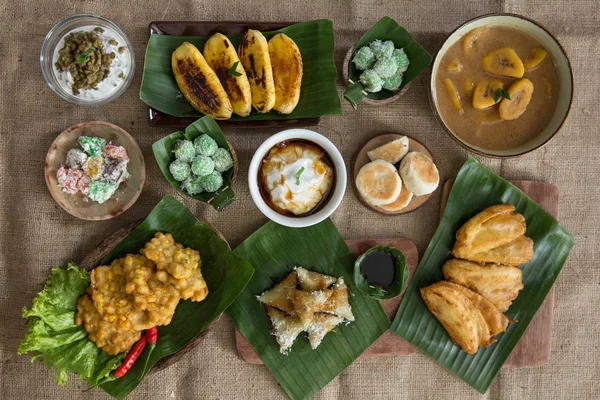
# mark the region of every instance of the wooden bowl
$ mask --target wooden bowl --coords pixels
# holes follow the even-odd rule
[[[409,213],[421,207],[424,203],[428,201],[432,193],[421,196],[414,196],[409,204],[403,209],[396,211],[388,211],[380,207],[371,205],[364,200],[360,194],[356,186],[356,178],[360,170],[363,166],[371,161],[367,155],[367,152],[401,137],[406,136],[409,138],[409,151],[416,151],[421,152],[429,156],[435,162],[433,155],[425,145],[417,140],[409,136],[397,133],[386,133],[374,137],[365,143],[355,154],[353,160],[353,174],[352,185],[357,198],[364,206],[372,210],[385,215],[399,215]]]
[[[378,105],[386,105],[391,103],[397,100],[407,91],[410,86],[410,83],[407,83],[401,90],[397,92],[393,95],[389,97],[381,99],[372,99],[365,97],[361,102],[361,104]],[[353,54],[355,50],[355,47],[351,47],[348,51],[345,57],[342,69],[343,78],[345,83],[348,84],[349,82],[349,67],[351,60]]]
[[[109,254],[111,250],[131,233],[139,224],[143,222],[142,218],[118,230],[104,239],[100,244],[85,257],[79,265],[82,269],[91,270],[100,265],[101,261]],[[152,368],[151,373],[157,372],[177,362],[183,356],[194,348],[203,341],[205,335],[209,331],[213,324],[217,322],[220,318],[219,316],[194,338],[187,343],[176,353],[161,358]],[[218,237],[226,243],[229,249],[231,249],[229,244],[220,231],[206,221],[200,221],[210,226],[217,234]]]
[[[145,167],[143,155],[139,147],[131,135],[119,127],[110,123],[101,121],[92,121],[75,125],[67,129],[58,136],[52,144],[47,154],[45,165],[45,179],[50,193],[56,202],[66,211],[76,217],[87,220],[103,220],[115,217],[123,213],[133,205],[141,193],[145,179]],[[108,142],[125,147],[130,159],[128,166],[130,177],[120,185],[112,198],[101,204],[89,200],[80,192],[73,195],[64,193],[58,185],[56,174],[58,169],[65,163],[67,152],[73,148],[79,148],[78,140],[79,136],[93,136],[102,137]]]

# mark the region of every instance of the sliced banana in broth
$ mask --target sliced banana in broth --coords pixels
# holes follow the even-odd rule
[[[489,73],[497,75],[519,78],[523,77],[525,69],[522,61],[515,51],[511,48],[506,47],[502,48],[496,49],[487,53],[482,60],[482,66],[483,70]]]
[[[523,78],[512,83],[508,90],[511,99],[504,98],[500,104],[499,111],[500,117],[504,120],[514,120],[521,116],[525,111],[532,97],[534,90],[533,84],[529,79]]]

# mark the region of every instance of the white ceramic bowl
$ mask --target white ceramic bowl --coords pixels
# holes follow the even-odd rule
[[[519,15],[505,13],[484,15],[473,19],[463,24],[450,34],[436,56],[432,67],[430,87],[430,99],[432,108],[437,119],[444,130],[462,146],[475,153],[489,157],[502,158],[515,157],[523,155],[539,148],[546,144],[560,130],[568,115],[571,106],[573,95],[573,77],[570,63],[567,54],[558,41],[549,31],[536,22]],[[557,69],[560,86],[560,95],[555,113],[545,129],[533,140],[517,148],[499,151],[484,149],[466,142],[459,137],[447,126],[437,108],[437,93],[435,85],[435,77],[445,52],[471,30],[486,25],[505,26],[515,28],[528,34],[537,40],[547,50]]]
[[[255,204],[264,215],[273,221],[281,225],[297,228],[305,227],[314,225],[329,217],[338,207],[345,193],[347,181],[347,175],[345,163],[340,152],[332,142],[317,132],[305,129],[290,129],[278,133],[267,139],[256,151],[251,161],[249,169],[248,178],[249,187],[252,198]],[[258,183],[258,175],[260,166],[262,161],[272,147],[283,141],[293,139],[306,140],[317,144],[327,152],[331,159],[335,168],[336,180],[333,192],[328,201],[318,212],[306,216],[292,217],[282,215],[271,209],[261,196]]]

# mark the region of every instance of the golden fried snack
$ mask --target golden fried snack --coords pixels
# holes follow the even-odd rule
[[[298,284],[298,275],[296,271],[293,271],[275,286],[257,297],[259,301],[267,306],[273,307],[288,313],[293,313],[293,306],[288,296],[288,289],[296,288]]]
[[[522,281],[522,272],[518,267],[493,264],[482,265],[465,260],[451,259],[446,262],[443,267],[443,273],[446,280],[462,285],[478,293],[486,298],[490,301],[502,312],[507,311],[512,302],[517,296],[520,290],[524,287]]]
[[[173,277],[170,277],[169,281],[173,288],[175,288],[178,296],[185,300],[190,299],[195,302],[199,302],[205,299],[208,294],[208,288],[199,268],[195,268],[192,272],[191,276],[186,279],[177,279]]]
[[[126,257],[112,261],[111,266],[100,266],[91,271],[91,284],[89,291],[92,300],[98,312],[103,319],[111,322],[115,322],[116,329],[120,332],[128,332],[134,330],[144,330],[156,325],[150,319],[148,313],[135,307],[134,302],[134,297],[126,292],[126,287],[127,281],[124,268]]]
[[[471,255],[488,251],[512,242],[520,236],[524,235],[526,230],[526,223],[524,218],[521,214],[514,212],[516,206],[508,204],[502,204],[489,207],[476,215],[466,222],[456,233],[456,241],[452,253],[456,258],[465,258]]]
[[[125,289],[128,294],[132,295],[134,306],[139,310],[148,311],[148,321],[156,326],[169,324],[180,299],[178,291],[171,286],[167,281],[167,273],[164,271],[157,271],[154,263],[141,255],[134,255],[128,254],[124,260],[124,268],[126,275],[127,284]],[[163,282],[159,278],[159,276],[163,278]]]
[[[492,343],[493,337],[483,314],[464,293],[463,291],[447,284],[447,282],[441,281],[420,290],[423,300],[428,308],[443,326],[452,340],[462,348],[462,350],[469,354],[475,354],[480,346],[485,347]]]
[[[184,248],[184,246],[175,242],[170,233],[164,234],[158,232],[153,239],[148,242],[140,252],[149,259],[156,263],[158,270],[165,270],[170,274],[177,279],[185,279],[191,276],[194,269],[198,268],[200,260],[200,256],[198,252],[190,248]]]
[[[141,338],[141,331],[133,331],[121,332],[117,326],[117,319],[113,319],[112,323],[109,319],[103,319],[98,312],[91,299],[88,295],[82,295],[77,302],[77,310],[75,321],[77,325],[83,325],[91,340],[100,348],[112,356],[127,350]]]
[[[534,254],[533,249],[534,244],[532,239],[523,235],[511,242],[490,250],[474,254],[464,254],[461,252],[456,252],[455,256],[478,263],[492,263],[516,266],[528,263],[532,259]]]

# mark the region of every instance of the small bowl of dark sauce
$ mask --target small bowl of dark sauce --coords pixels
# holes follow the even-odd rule
[[[354,268],[354,277],[355,283],[360,291],[376,299],[380,300],[391,299],[401,294],[404,290],[408,281],[409,273],[404,254],[399,250],[392,247],[384,246],[377,246],[368,250],[364,253],[356,260]]]

